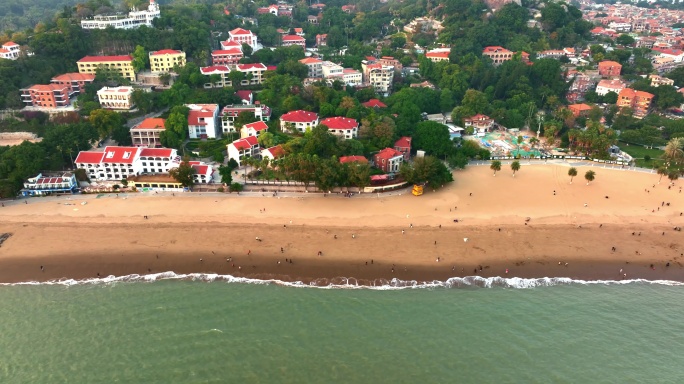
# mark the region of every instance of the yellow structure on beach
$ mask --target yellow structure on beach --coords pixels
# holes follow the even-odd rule
[[[416,196],[420,196],[423,194],[424,188],[422,185],[415,184],[413,187],[412,192],[413,195]]]

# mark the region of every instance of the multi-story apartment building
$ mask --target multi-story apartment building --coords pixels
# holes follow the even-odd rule
[[[512,60],[514,54],[515,53],[511,51],[500,46],[488,46],[484,48],[482,55],[488,57],[492,60],[494,65],[499,65],[506,61]]]
[[[218,128],[218,120],[219,106],[216,104],[191,104],[186,105],[190,110],[188,116],[188,123],[189,137],[192,139],[199,139],[216,138],[220,136],[220,132]]]
[[[263,76],[267,69],[266,65],[259,63],[253,63],[249,64],[237,64],[236,67],[237,70],[245,74],[246,79],[241,81],[241,85],[255,85],[263,83]]]
[[[152,148],[161,147],[160,135],[165,129],[165,119],[161,118],[148,118],[131,128],[130,131],[133,146],[140,147],[145,147]]]
[[[296,111],[291,111],[285,114],[280,117],[281,131],[297,131],[303,133],[311,129],[319,124],[319,119],[317,113],[301,110],[294,110]]]
[[[125,179],[130,176],[136,176],[142,172],[142,164],[138,161],[140,156],[141,148],[137,147],[106,147],[103,152],[85,151],[81,151],[75,159],[76,168],[85,170],[90,180],[120,180]]]
[[[232,48],[228,49],[215,50],[211,52],[211,56],[213,65],[234,65],[238,63],[240,59],[244,57],[242,50],[238,48]]]
[[[19,57],[21,53],[21,49],[20,45],[14,42],[10,41],[3,44],[0,48],[0,58],[4,59],[15,60]]]
[[[233,41],[241,45],[245,44],[249,45],[254,52],[258,49],[257,42],[257,36],[249,30],[244,29],[240,28],[236,28],[236,29],[229,31],[229,41]]]
[[[621,108],[632,108],[634,117],[639,118],[645,117],[649,112],[654,95],[650,93],[642,91],[637,91],[629,88],[625,88],[618,94],[617,106]]]
[[[343,74],[344,69],[342,66],[332,62],[328,61],[324,61],[321,65],[321,69],[323,77],[326,78],[337,76],[342,76]]]
[[[304,38],[300,36],[294,35],[286,35],[282,36],[282,46],[291,46],[295,45],[300,46],[304,49],[306,48],[306,43]]]
[[[182,67],[186,64],[186,56],[185,52],[178,50],[166,49],[164,50],[149,52],[149,57],[150,67],[152,72],[169,72],[173,70],[175,66]]]
[[[133,58],[129,55],[123,55],[121,56],[87,56],[81,59],[77,63],[79,73],[86,74],[96,74],[97,69],[101,68],[118,71],[122,77],[131,81],[135,81],[135,72],[132,64]]]
[[[243,138],[254,136],[258,138],[260,135],[268,130],[268,127],[265,122],[261,121],[257,121],[252,123],[246,124],[240,129],[240,137]]]
[[[262,84],[264,79],[264,74],[268,68],[263,63],[254,63],[250,64],[237,64],[233,70],[239,71],[245,74],[245,79],[243,79],[239,85],[244,86]],[[232,86],[232,82],[228,76],[231,70],[227,65],[214,65],[207,67],[201,67],[200,70],[201,74],[208,76],[217,75],[221,78],[212,83],[205,84],[205,88],[220,87],[228,87]]]
[[[94,18],[81,20],[81,27],[84,29],[105,29],[108,27],[112,27],[116,29],[128,29],[137,28],[143,25],[148,27],[152,27],[152,21],[156,18],[160,17],[160,9],[154,0],[150,0],[148,7],[146,10],[139,11],[132,9],[127,16],[117,15],[96,15]]]
[[[354,119],[343,117],[332,117],[324,119],[319,123],[328,127],[328,131],[332,134],[346,139],[352,139],[357,137],[358,133],[359,123]]]
[[[307,66],[308,70],[307,77],[312,78],[323,78],[322,67],[323,61],[317,58],[305,58],[298,61]]]
[[[133,88],[129,86],[120,86],[118,87],[104,87],[97,91],[98,100],[103,109],[128,110],[133,107],[132,99]]]
[[[392,148],[385,148],[373,156],[374,165],[381,170],[386,173],[395,173],[399,172],[400,167],[403,162],[404,158],[403,153]]]
[[[620,76],[622,65],[614,61],[607,60],[599,62],[598,67],[598,71],[600,76],[606,78],[616,77]]]
[[[49,84],[45,85],[41,84],[37,84],[21,90],[22,94],[21,95],[22,102],[28,106],[53,109],[52,108],[66,107],[70,105],[70,101],[69,96],[71,92],[71,87],[66,85],[54,84]]]
[[[316,37],[316,46],[319,47],[327,46],[327,34],[317,34]]]
[[[451,49],[449,48],[440,48],[429,51],[425,55],[430,61],[434,62],[445,61],[449,61],[449,57]]]
[[[391,92],[394,75],[395,72],[393,67],[389,66],[385,66],[379,63],[370,63],[366,60],[362,61],[362,66],[364,83],[368,84],[374,88],[376,92],[385,96],[388,96]]]
[[[377,62],[385,66],[390,66],[394,67],[395,72],[401,72],[403,68],[403,66],[400,61],[391,56],[383,56],[379,59],[377,59]]]
[[[599,82],[596,88],[596,93],[600,96],[604,96],[610,92],[615,92],[613,93],[619,94],[627,85],[622,80],[618,79],[610,80],[604,79]]]
[[[220,114],[221,126],[224,134],[237,132],[237,128],[234,125],[235,120],[237,119],[240,113],[247,112],[253,113],[256,119],[262,121],[270,121],[271,111],[269,107],[265,105],[261,105],[257,100],[256,104],[238,105],[228,105],[223,108]]]
[[[65,85],[70,87],[71,91],[70,96],[76,95],[81,93],[85,91],[85,86],[92,83],[95,78],[95,74],[70,73],[66,73],[61,75],[56,76],[51,79],[51,84]]]

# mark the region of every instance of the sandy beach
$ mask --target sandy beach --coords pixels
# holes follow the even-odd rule
[[[201,272],[324,283],[336,277],[353,277],[366,284],[394,278],[421,281],[440,280],[458,276],[559,277],[618,280],[624,278],[666,279],[684,281],[684,237],[672,227],[684,225],[684,201],[679,182],[670,188],[666,178],[658,185],[658,175],[593,167],[597,179],[588,186],[582,177],[589,166],[578,167],[578,176],[571,185],[565,165],[525,165],[513,178],[506,163],[495,178],[487,166],[475,166],[454,173],[455,182],[445,188],[416,197],[405,191],[400,195],[327,196],[274,197],[270,194],[174,194],[82,195],[8,202],[0,210],[0,232],[13,234],[0,247],[0,282],[41,281],[64,278],[82,279],[112,275],[144,274],[171,271],[178,273]]]

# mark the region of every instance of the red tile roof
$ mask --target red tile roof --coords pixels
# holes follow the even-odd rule
[[[75,73],[65,73],[52,78],[51,81],[56,82],[60,82],[81,81],[88,81],[92,82],[95,78],[95,74]]]
[[[376,154],[375,157],[379,159],[383,159],[388,160],[395,157],[403,157],[402,153],[392,148],[385,148]]]
[[[140,156],[143,157],[163,157],[167,158],[171,157],[174,151],[173,149],[163,148],[143,148],[141,151]]]
[[[294,110],[296,111],[291,111],[281,116],[280,120],[283,121],[296,123],[301,122],[299,123],[308,122],[312,122],[318,119],[317,113],[300,110]]]
[[[365,106],[366,107],[371,108],[375,107],[380,108],[385,108],[388,106],[386,105],[377,99],[370,99],[370,100],[364,103],[361,104]]]
[[[484,48],[483,53],[495,53],[499,52],[504,53],[510,53],[512,52],[500,46],[489,46]]]
[[[249,149],[253,147],[258,145],[258,139],[254,136],[250,136],[248,137],[236,140],[235,141],[231,143],[236,149],[241,150]]]
[[[249,129],[253,129],[256,131],[260,131],[267,130],[268,128],[268,126],[262,121],[259,121],[248,124],[246,124],[242,127],[245,128]]]
[[[101,163],[104,156],[104,152],[80,151],[74,163],[87,164],[97,164]]]
[[[332,117],[324,119],[319,123],[325,125],[330,129],[339,129],[348,130],[358,128],[358,122],[354,119],[343,117]]]
[[[403,136],[395,142],[394,147],[405,148],[411,149],[411,138],[406,136]]]
[[[237,64],[237,68],[241,71],[250,70],[250,69],[254,69],[267,70],[266,66],[262,63],[253,63],[249,64]]]
[[[243,54],[242,50],[237,48],[229,48],[231,49],[220,50],[216,50],[212,51],[211,55],[213,56],[230,55],[234,55]]]
[[[242,100],[246,101],[251,102],[253,96],[253,92],[250,90],[239,90],[235,92],[235,95]]]
[[[449,58],[450,52],[427,52],[426,55],[426,57],[431,58]]]
[[[93,62],[108,62],[123,61],[127,62],[133,60],[133,57],[129,55],[120,55],[118,56],[86,56],[78,61],[78,63]]]
[[[9,47],[13,46],[17,46],[20,45],[16,43],[11,41],[9,41],[5,43],[4,42],[3,46],[9,46]]]
[[[157,129],[164,130],[165,128],[165,119],[161,118],[148,118],[144,120],[139,124],[133,127],[132,129]]]
[[[368,160],[363,156],[344,156],[340,157],[339,162],[343,164],[346,163],[368,163]]]
[[[179,54],[183,52],[179,50],[165,49],[163,50],[161,50],[153,52],[150,53],[151,56],[163,55],[170,54]]]
[[[251,31],[240,28],[236,28],[236,29],[230,31],[229,33],[233,35],[251,35],[252,33]]]
[[[216,73],[230,72],[230,70],[228,66],[220,65],[213,65],[215,66],[201,67],[200,66],[200,70],[202,74],[208,75]]]
[[[303,37],[295,35],[285,35],[283,36],[282,37],[282,41],[284,41],[302,42],[306,40]]]
[[[271,147],[264,150],[264,151],[268,151],[274,158],[277,158],[281,157],[285,155],[285,152],[281,145],[276,145],[278,146]]]
[[[201,118],[208,118],[214,116],[214,111],[218,110],[218,105],[214,104],[195,104],[201,109],[190,109],[188,116],[188,124],[191,126],[205,125],[207,124],[198,120]]]
[[[205,175],[207,175],[209,170],[209,166],[208,165],[200,164],[192,164],[191,167],[196,170],[196,174]]]
[[[319,64],[323,61],[317,58],[309,57],[310,58],[306,58],[299,60],[299,62],[306,65],[307,64]]]
[[[26,89],[36,92],[47,92],[60,91],[67,92],[70,88],[70,86],[52,83],[50,84],[36,84]]]
[[[119,163],[132,164],[136,156],[142,148],[136,147],[129,147],[107,146],[104,151],[104,157],[102,158],[102,162],[107,163]]]
[[[237,48],[241,50],[242,44],[232,40],[228,40],[220,43],[223,48],[231,48],[229,47]]]

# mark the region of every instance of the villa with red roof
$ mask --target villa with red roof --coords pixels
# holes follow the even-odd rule
[[[252,136],[258,137],[264,132],[268,131],[268,126],[262,121],[259,121],[248,124],[246,124],[241,128],[240,133],[241,138],[244,138]]]
[[[239,98],[241,100],[243,104],[248,105],[253,103],[253,92],[250,90],[239,90],[235,91],[235,96]]]
[[[352,139],[357,137],[358,133],[359,123],[354,119],[343,117],[332,117],[324,119],[319,123],[326,126],[327,126],[330,133],[334,135],[342,137],[345,139]]]
[[[399,172],[400,167],[403,162],[404,158],[402,153],[392,148],[385,148],[373,156],[374,165],[381,170],[386,173],[395,173]]]
[[[285,152],[282,146],[281,145],[277,145],[272,147],[265,149],[261,151],[261,156],[263,159],[267,158],[271,160],[271,161],[278,158],[285,156]]]
[[[234,122],[242,112],[249,112],[253,113],[255,118],[261,121],[270,121],[271,111],[269,107],[261,104],[258,101],[254,104],[228,105],[223,108],[220,114],[221,125],[223,134],[237,132]]]
[[[266,65],[262,63],[251,63],[247,64],[237,64],[236,67],[237,70],[245,74],[246,80],[241,81],[241,85],[257,85],[263,83],[263,75],[267,69]],[[251,74],[251,81],[249,78]]]
[[[621,90],[627,87],[626,83],[619,79],[609,80],[606,79],[599,81],[595,92],[600,96],[605,96],[607,93],[612,92],[619,94]]]
[[[451,49],[449,48],[439,48],[428,52],[424,55],[433,62],[445,61],[449,61],[449,57]]]
[[[165,119],[161,118],[148,118],[131,128],[130,132],[132,140],[132,144],[137,147],[145,147],[152,148],[161,147],[160,135],[165,129]]]
[[[513,59],[514,52],[508,50],[500,46],[489,46],[484,48],[482,55],[491,58],[495,66],[501,64],[506,61]]]
[[[363,156],[343,156],[339,158],[339,162],[342,164],[346,164],[357,163],[367,164],[368,160]]]
[[[362,103],[362,105],[368,108],[386,108],[387,106],[379,100],[377,99],[370,99],[369,101]]]
[[[188,164],[194,169],[193,180],[195,184],[207,184],[212,182],[212,177],[213,171],[212,167],[202,162],[198,161],[189,161]]]
[[[186,63],[186,56],[185,52],[179,50],[166,49],[162,50],[149,52],[149,60],[152,73],[153,72],[170,72],[176,67],[183,67]]]
[[[249,136],[244,138],[239,139],[232,142],[227,145],[227,149],[228,159],[232,159],[236,161],[239,167],[241,165],[244,158],[254,157],[258,158],[260,155],[260,149],[257,137],[255,136]]]
[[[288,46],[297,45],[303,47],[301,48],[306,48],[306,43],[304,38],[300,36],[296,35],[286,35],[282,36],[282,46]]]
[[[494,119],[482,114],[478,114],[464,119],[464,127],[473,127],[474,132],[473,133],[478,136],[482,136],[493,128],[494,124]]]
[[[402,153],[404,157],[404,160],[407,161],[410,159],[411,147],[411,143],[412,139],[411,137],[403,136],[396,141],[394,145],[394,149]]]
[[[280,117],[280,124],[282,132],[291,131],[297,131],[303,133],[311,129],[319,124],[319,119],[317,113],[301,110],[294,110],[296,111],[291,111],[285,114]]]
[[[241,45],[245,44],[249,45],[252,49],[254,51],[258,50],[257,41],[257,37],[252,31],[241,28],[235,28],[229,32],[229,41],[234,41]]]
[[[220,136],[220,133],[218,129],[218,120],[219,106],[216,104],[191,104],[186,105],[190,110],[188,116],[188,123],[189,137],[192,139],[199,139],[216,138]]]
[[[620,76],[622,67],[620,63],[614,61],[606,60],[598,63],[598,69],[599,75],[605,78],[610,77],[615,77]]]
[[[10,41],[11,42],[4,43],[0,48],[0,58],[4,59],[15,60],[18,58],[21,52],[20,45],[14,42]]]
[[[227,65],[213,65],[206,67],[200,67],[200,73],[206,76],[218,75],[220,79],[212,83],[212,82],[204,84],[204,88],[220,88],[232,86],[232,83],[228,77],[228,75],[231,71]]]
[[[77,168],[84,169],[90,180],[120,180],[125,179],[130,176],[136,176],[142,172],[142,163],[138,161],[142,148],[138,147],[127,147],[107,146],[103,152],[87,151],[81,151],[76,158],[74,162]]]
[[[587,104],[583,103],[578,103],[580,104],[572,104],[568,106],[568,108],[573,114],[573,116],[578,117],[582,116],[584,117],[588,116],[589,111],[591,111],[592,107]]]
[[[308,70],[307,77],[312,78],[322,78],[323,76],[322,67],[323,63],[322,59],[310,57],[299,60],[299,62],[307,66]]]

